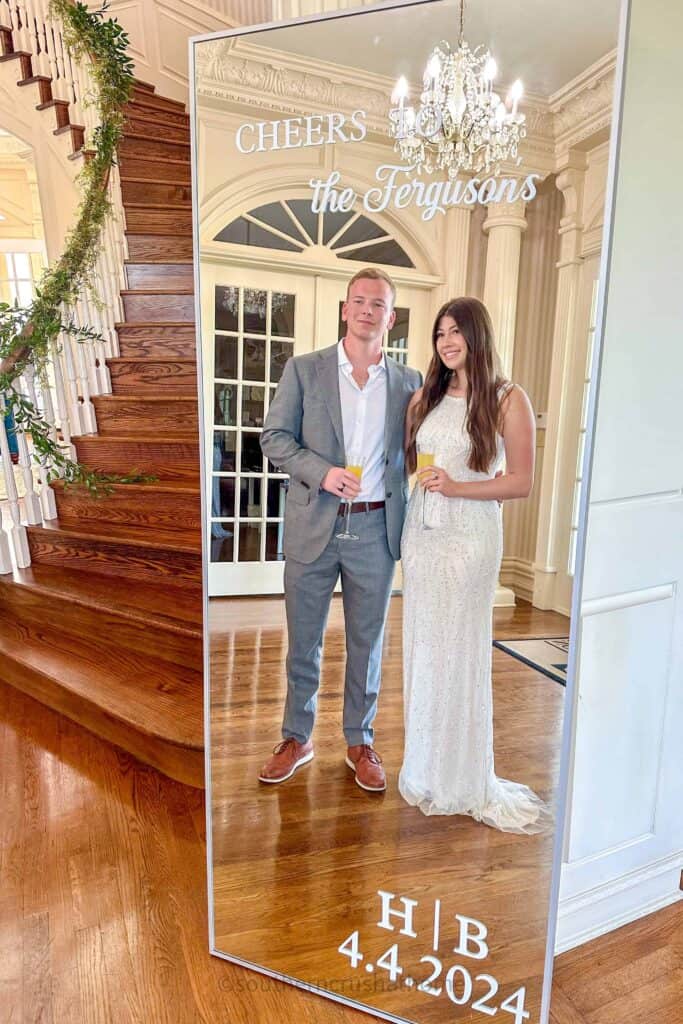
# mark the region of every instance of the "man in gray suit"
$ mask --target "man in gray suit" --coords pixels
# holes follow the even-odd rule
[[[290,475],[284,526],[284,581],[289,647],[287,659],[288,686],[281,740],[258,776],[263,783],[280,783],[313,758],[312,728],[314,724],[323,637],[333,590],[341,573],[347,648],[343,719],[343,731],[348,746],[346,760],[361,788],[375,792],[387,788],[381,759],[373,747],[373,724],[379,694],[384,626],[401,536],[408,489],[404,464],[404,421],[409,399],[422,382],[418,372],[392,361],[382,350],[383,334],[394,325],[395,285],[383,270],[363,269],[351,279],[341,313],[348,331],[339,344],[289,359],[269,410],[261,439],[262,450],[271,462]],[[351,501],[352,539],[338,539],[343,523],[344,499]],[[350,452],[360,452],[364,466],[361,481],[345,468]]]

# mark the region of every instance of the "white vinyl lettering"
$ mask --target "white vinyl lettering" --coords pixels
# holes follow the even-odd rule
[[[489,931],[485,925],[476,920],[459,914],[454,915],[459,924],[460,930],[458,943],[453,950],[457,954],[478,960],[484,960],[488,955],[488,946],[485,940]]]
[[[283,148],[287,149],[300,147],[304,144],[300,134],[302,125],[300,119],[288,119],[284,121],[285,133],[285,139]]]
[[[243,144],[243,133],[249,132],[253,134],[254,130],[254,125],[248,124],[241,125],[236,134],[236,145],[239,151],[245,154],[253,153],[256,149],[256,143],[253,143],[249,148]]]
[[[404,909],[392,909],[391,902],[397,898],[394,893],[378,890],[382,905],[381,918],[377,926],[389,930],[394,930],[394,926],[391,922],[391,916],[400,919],[404,926],[400,928],[400,934],[417,937],[417,933],[413,929],[413,909],[418,905],[418,901],[403,897],[398,897]]]
[[[324,120],[323,115],[312,115],[305,118],[306,128],[306,137],[305,146],[317,146],[325,144],[325,140],[322,135],[322,127]]]

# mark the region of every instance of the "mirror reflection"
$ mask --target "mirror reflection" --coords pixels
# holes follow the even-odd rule
[[[618,3],[560,33],[558,23],[523,24],[496,0],[471,6],[463,25],[459,3],[437,1],[195,42],[196,159],[206,484],[209,511],[210,731],[213,896],[215,952],[394,1019],[475,1021],[501,1012],[518,1022],[539,1019],[546,943],[579,499],[607,170]]]

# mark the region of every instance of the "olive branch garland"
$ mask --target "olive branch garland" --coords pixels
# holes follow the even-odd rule
[[[46,469],[48,482],[58,476],[68,484],[82,484],[94,495],[110,493],[114,483],[150,482],[157,478],[132,471],[126,475],[107,474],[92,470],[69,457],[39,409],[16,389],[16,381],[31,366],[39,382],[45,380],[52,346],[64,334],[85,345],[104,339],[96,330],[64,321],[61,306],[75,300],[83,289],[93,292],[92,274],[101,248],[101,231],[111,205],[107,194],[110,174],[126,120],[122,109],[130,98],[133,86],[133,63],[127,54],[128,36],[116,20],[106,17],[108,0],[98,10],[90,11],[84,3],[70,0],[51,0],[50,13],[62,22],[65,42],[75,60],[89,58],[96,94],[90,99],[98,108],[99,124],[93,133],[91,153],[78,177],[81,195],[76,224],[68,235],[62,255],[42,276],[31,304],[23,308],[0,303],[0,395],[4,395],[5,411],[11,414],[17,427],[31,434],[34,460]],[[100,297],[93,295],[95,302],[101,306]]]

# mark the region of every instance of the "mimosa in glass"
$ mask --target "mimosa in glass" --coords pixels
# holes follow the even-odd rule
[[[362,478],[364,459],[360,453],[348,453],[346,461],[346,470],[356,476],[360,484]],[[350,539],[359,540],[358,536],[350,532],[350,519],[353,500],[345,498],[346,508],[343,531],[337,534],[335,538],[346,540]]]
[[[417,444],[417,471],[418,473],[430,466],[433,466],[435,457],[433,452],[426,449],[423,445]],[[426,530],[431,528],[425,523],[425,507],[427,492],[423,486],[422,497],[422,528]]]

